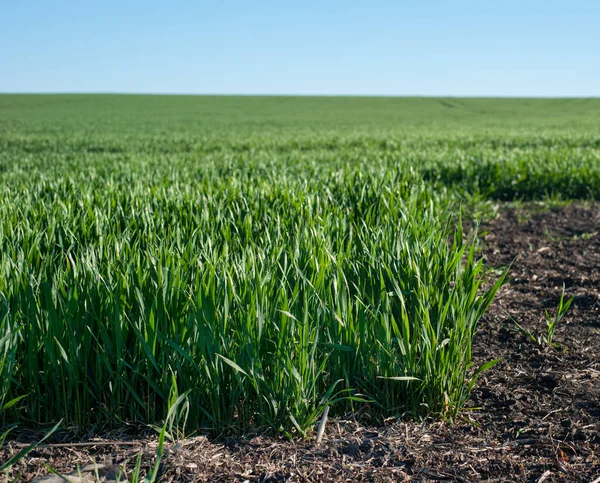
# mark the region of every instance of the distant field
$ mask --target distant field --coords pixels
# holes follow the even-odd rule
[[[69,135],[102,134],[125,134],[143,137],[154,135],[187,136],[190,143],[201,142],[207,134],[220,135],[264,136],[274,133],[348,136],[379,135],[383,136],[480,134],[495,135],[573,135],[596,134],[600,123],[600,99],[505,99],[334,97],[275,97],[104,95],[0,95],[0,133],[57,134],[70,130]]]
[[[600,119],[600,99],[504,99],[333,97],[233,97],[118,95],[8,95],[0,95],[0,133],[41,137],[65,135],[74,138],[102,139],[116,134],[142,140],[159,136],[161,140],[182,141],[181,148],[187,145],[202,148],[208,140],[227,140],[231,143],[252,139],[270,140],[274,144],[295,140],[338,138],[405,139],[415,137],[511,137],[532,136],[536,138],[597,136]]]
[[[173,424],[234,434],[260,426],[296,434],[309,432],[328,405],[334,415],[369,407],[369,416],[379,421],[386,417],[456,416],[468,399],[475,380],[471,349],[472,338],[502,279],[483,290],[485,268],[477,253],[477,239],[465,236],[456,221],[462,208],[466,217],[487,216],[496,200],[600,199],[600,99],[474,99],[230,97],[77,95],[0,95],[0,426],[18,422],[26,426],[59,421],[78,427],[118,427],[127,422],[161,423],[177,398],[184,394]]]

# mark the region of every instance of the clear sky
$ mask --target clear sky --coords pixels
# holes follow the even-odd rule
[[[108,0],[102,1],[0,0],[0,92],[125,92],[148,93],[251,94],[434,95],[475,96],[600,96],[600,0],[443,1],[439,0],[354,1],[350,0],[294,1],[234,0],[194,1]]]

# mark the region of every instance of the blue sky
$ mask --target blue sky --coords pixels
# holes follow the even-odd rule
[[[92,1],[4,0],[0,6],[0,92],[106,92],[240,94],[442,95],[467,96],[600,96],[600,0],[417,1],[248,1]]]

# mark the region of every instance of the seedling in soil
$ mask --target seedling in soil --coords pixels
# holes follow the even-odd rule
[[[555,334],[556,328],[570,307],[574,299],[574,297],[569,298],[565,303],[565,287],[563,283],[563,288],[555,316],[551,316],[547,310],[545,312],[546,332],[542,334],[534,332],[521,326],[518,322],[511,317],[511,320],[519,332],[535,343],[541,346],[546,346],[556,348],[561,347],[553,340]]]
[[[545,313],[545,317],[547,326],[546,341],[548,345],[552,345],[554,347],[558,347],[558,344],[554,343],[553,340],[556,328],[558,324],[563,317],[566,313],[571,305],[574,299],[574,297],[569,298],[565,303],[564,299],[565,293],[565,287],[563,283],[563,287],[556,314],[553,318],[546,310]]]

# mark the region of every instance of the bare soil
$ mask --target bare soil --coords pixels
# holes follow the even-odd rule
[[[164,481],[217,481],[246,482],[313,481],[574,481],[591,482],[600,476],[600,207],[577,204],[541,211],[531,204],[523,208],[504,207],[496,220],[483,226],[483,252],[489,266],[501,268],[511,263],[510,280],[501,290],[474,341],[476,364],[501,357],[501,362],[482,376],[467,409],[453,425],[442,422],[388,422],[384,427],[362,427],[358,421],[329,421],[324,442],[319,446],[310,440],[289,441],[279,438],[256,435],[243,438],[211,440],[201,437],[169,444],[161,469]],[[132,439],[117,435],[60,444],[60,434],[51,445],[34,450],[8,473],[8,480],[30,481],[48,474],[45,463],[64,474],[94,462],[105,465],[99,475],[106,481],[114,480],[119,467],[131,470],[140,452],[144,468],[151,465],[156,453],[156,436]],[[534,333],[545,333],[544,311],[554,314],[564,283],[568,296],[576,296],[572,306],[554,335],[559,348],[535,343],[516,329],[513,320]],[[22,443],[11,442],[0,448],[0,462],[24,447]]]

